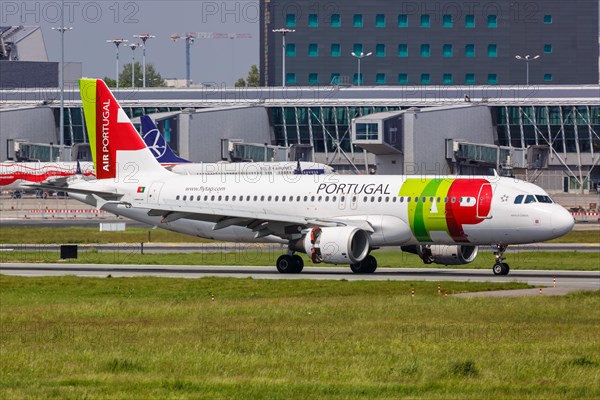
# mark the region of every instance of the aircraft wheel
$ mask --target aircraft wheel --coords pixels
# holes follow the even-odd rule
[[[508,274],[510,270],[509,265],[506,263],[495,263],[493,267],[493,271],[495,275],[508,275]]]
[[[301,258],[299,263],[296,257],[300,256],[294,256],[285,254],[280,256],[277,260],[276,264],[277,270],[281,273],[298,273],[302,271],[303,265],[303,261]]]
[[[350,265],[351,269],[354,273],[372,273],[376,270],[377,266],[377,262],[375,257],[371,255],[367,255],[363,260],[357,263]]]
[[[304,265],[304,261],[302,257],[298,255],[293,255],[293,260],[295,261],[296,265],[296,273],[300,273],[303,269]]]

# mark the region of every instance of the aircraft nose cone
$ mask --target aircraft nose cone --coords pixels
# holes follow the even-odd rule
[[[571,231],[573,228],[575,222],[573,216],[564,208],[560,207],[552,216],[552,224],[554,232],[559,236],[561,236]]]

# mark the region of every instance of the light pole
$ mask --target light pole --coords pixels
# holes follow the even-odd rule
[[[53,30],[58,30],[61,34],[61,59],[59,71],[60,89],[60,93],[59,134],[59,158],[62,158],[62,149],[64,145],[64,35],[65,31],[73,29],[70,27],[64,27],[64,0],[61,0],[61,26],[57,28],[52,27]],[[51,155],[51,161],[53,161],[52,158],[52,152]]]
[[[119,48],[120,44],[128,42],[128,40],[121,38],[116,38],[118,39],[107,40],[108,43],[112,43],[115,44],[116,48],[116,88],[118,91],[119,87]]]
[[[135,88],[135,69],[134,71],[135,63],[135,50],[138,46],[139,47],[143,45],[139,43],[133,43],[128,45],[132,50],[132,88]]]
[[[134,38],[137,38],[142,40],[143,50],[143,88],[147,87],[146,86],[146,41],[149,39],[155,38],[155,36],[150,34],[142,34],[138,35],[133,35]]]
[[[286,87],[286,34],[295,32],[296,31],[294,29],[282,28],[279,29],[273,29],[272,32],[277,33],[281,33],[282,35],[282,87]]]
[[[372,55],[372,52],[365,54],[361,51],[362,52],[358,53],[353,52],[350,54],[358,59],[358,71],[357,82],[358,86],[361,86],[361,59]]]
[[[536,55],[532,57],[530,55],[526,55],[523,57],[519,56],[521,55],[517,55],[514,57],[518,60],[522,60],[526,62],[526,85],[529,86],[529,62],[537,59],[541,56],[537,55]]]

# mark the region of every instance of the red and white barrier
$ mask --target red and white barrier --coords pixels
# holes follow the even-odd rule
[[[91,218],[92,217],[98,217],[107,214],[105,211],[94,209],[34,209],[30,210],[24,210],[24,218],[35,217],[40,218],[44,218],[48,217],[53,218],[57,217],[62,218],[69,218],[67,217],[75,218],[79,216]]]
[[[573,212],[571,213],[576,222],[596,222],[600,223],[600,213],[598,212]]]

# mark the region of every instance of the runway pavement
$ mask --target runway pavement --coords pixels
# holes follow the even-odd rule
[[[563,294],[571,291],[584,290],[600,290],[600,271],[552,271],[514,270],[507,276],[494,276],[491,270],[428,268],[382,268],[371,274],[353,274],[348,267],[305,267],[301,274],[280,274],[274,267],[240,266],[193,266],[171,265],[156,266],[142,265],[96,264],[66,264],[2,263],[0,267],[0,274],[24,276],[60,276],[73,275],[85,277],[122,277],[145,276],[180,278],[198,278],[212,276],[239,278],[274,279],[349,280],[353,281],[360,280],[380,281],[389,280],[408,281],[412,280],[425,281],[506,282],[522,282],[532,285],[553,288],[555,276],[558,290],[545,289],[547,294]]]

